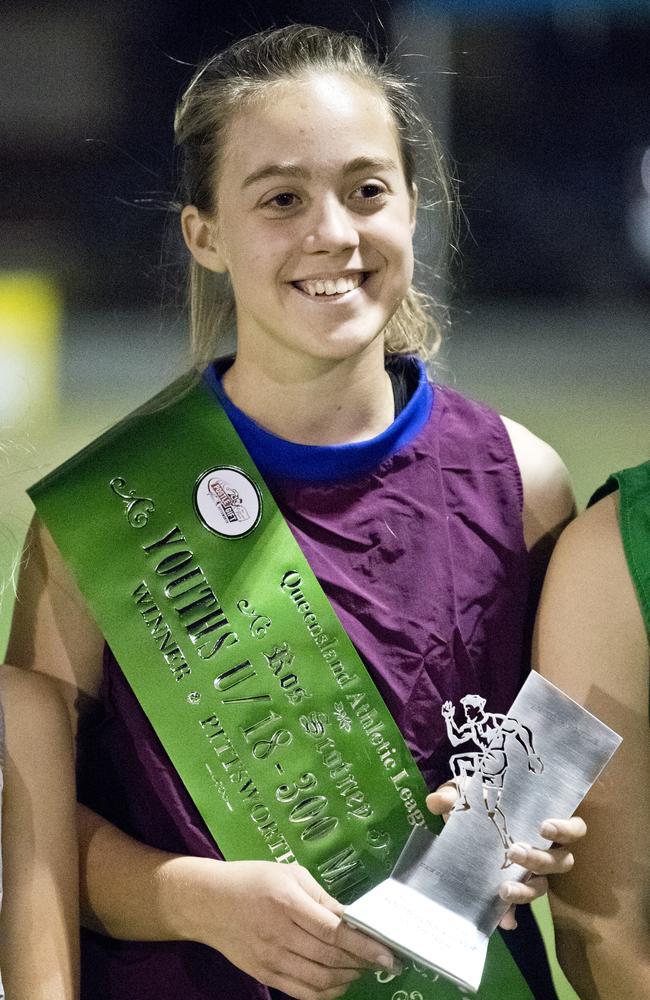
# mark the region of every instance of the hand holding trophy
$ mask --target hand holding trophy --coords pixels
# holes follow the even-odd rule
[[[510,906],[500,891],[505,881],[524,882],[530,874],[519,862],[517,844],[539,841],[539,828],[549,815],[570,816],[619,746],[619,736],[538,674],[530,674],[507,715],[485,712],[485,699],[471,694],[461,699],[466,721],[460,725],[455,722],[453,705],[446,701],[441,708],[451,744],[465,748],[450,758],[450,767],[458,796],[442,834],[436,836],[421,827],[414,830],[389,878],[346,908],[345,920],[470,991],[478,991],[490,936]]]

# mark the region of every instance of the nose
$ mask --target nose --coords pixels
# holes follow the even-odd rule
[[[307,253],[338,253],[356,248],[359,244],[359,235],[355,223],[348,210],[336,197],[332,196],[313,204],[312,209],[309,214],[307,231],[304,239],[303,250]]]

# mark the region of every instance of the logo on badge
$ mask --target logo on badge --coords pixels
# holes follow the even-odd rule
[[[207,529],[225,538],[243,537],[253,531],[257,526],[261,517],[262,505],[261,495],[256,485],[245,473],[235,467],[216,467],[203,474],[196,484],[194,496],[195,508],[200,519]]]

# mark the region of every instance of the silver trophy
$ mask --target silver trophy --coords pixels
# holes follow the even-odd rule
[[[550,816],[570,817],[622,742],[617,734],[536,672],[530,674],[507,715],[485,712],[485,699],[473,694],[461,699],[464,721],[457,723],[454,706],[448,701],[441,707],[451,744],[464,748],[449,759],[458,799],[443,831],[437,836],[421,826],[413,830],[390,877],[346,908],[344,919],[399,952],[431,968],[472,993],[479,989],[489,938],[510,905],[498,896],[502,881],[525,880],[530,873],[508,860],[507,849],[516,841],[547,848],[550,844],[539,835],[540,824]]]

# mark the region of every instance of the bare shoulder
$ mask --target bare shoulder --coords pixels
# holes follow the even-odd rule
[[[649,652],[643,617],[628,569],[618,524],[618,494],[611,494],[580,515],[563,533],[552,556],[541,597],[533,645],[533,663],[540,672],[620,734],[624,739],[612,762],[579,808],[590,832],[576,852],[576,868],[552,883],[551,899],[560,961],[580,996],[645,998],[649,972],[647,899],[650,889],[647,869],[638,862],[650,852],[650,797],[640,793],[650,783],[650,745],[648,739],[648,700]]]
[[[577,566],[590,574],[595,571],[614,573],[619,577],[628,574],[618,522],[618,492],[613,492],[583,512],[569,525],[559,541],[554,561],[558,571],[568,568],[567,564],[573,564],[577,559]]]
[[[586,684],[594,682],[631,705],[647,704],[648,646],[645,628],[635,589],[629,574],[618,523],[618,494],[611,494],[580,515],[562,534],[549,565],[540,603],[534,646],[535,655],[544,673],[578,698],[584,699],[587,694]]]
[[[551,594],[555,591],[576,595],[572,598],[588,611],[596,611],[599,606],[607,606],[614,599],[617,606],[636,604],[635,592],[629,574],[618,522],[618,493],[612,493],[582,513],[568,526],[559,539],[549,567],[545,590]]]
[[[508,433],[521,474],[524,496],[524,533],[527,546],[530,550],[547,537],[556,538],[562,529],[575,514],[575,501],[567,468],[561,458],[553,448],[521,424],[503,416],[502,420]]]

